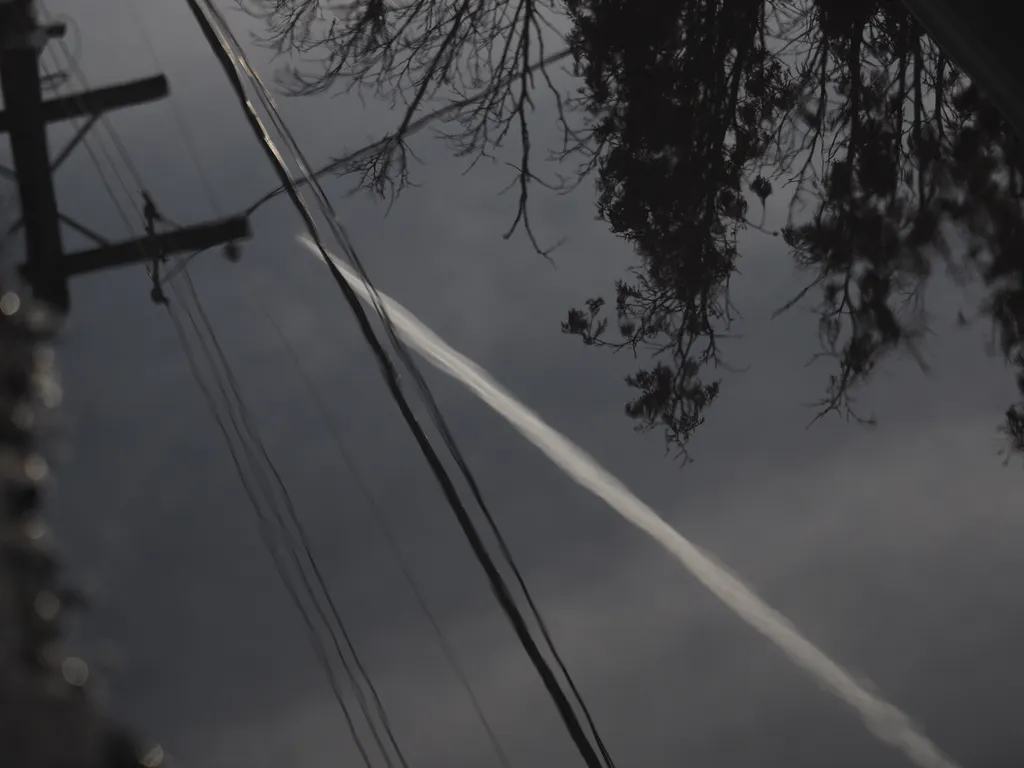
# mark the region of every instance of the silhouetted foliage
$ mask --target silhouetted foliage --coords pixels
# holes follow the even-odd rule
[[[538,49],[546,38],[541,22],[563,13],[572,24],[567,42],[584,86],[568,101],[552,83],[565,133],[564,158],[579,157],[581,178],[596,177],[599,213],[613,231],[633,244],[641,263],[615,286],[616,333],[609,333],[603,298],[571,311],[562,329],[590,345],[648,350],[654,362],[626,380],[637,393],[626,409],[642,428],[660,427],[684,457],[688,440],[719,393],[714,367],[723,364],[718,343],[733,317],[728,284],[742,257],[738,235],[745,229],[782,239],[808,284],[779,311],[810,301],[817,311],[822,353],[834,366],[817,415],[835,412],[858,419],[852,396],[885,357],[901,350],[922,360],[917,347],[928,326],[922,295],[938,267],[964,282],[981,279],[989,296],[981,312],[994,323],[1002,355],[1016,367],[1024,399],[1024,220],[1022,216],[1022,144],[991,104],[921,29],[900,3],[877,0],[802,0],[795,4],[757,0],[567,0],[542,4],[525,0],[418,0],[405,4],[360,0],[326,22],[319,1],[264,0],[278,47],[327,48],[325,68],[311,79],[295,74],[292,80],[309,91],[336,83],[371,84],[411,97],[401,128],[357,166],[379,190],[385,179],[404,181],[405,165],[396,178],[392,161],[424,100],[450,91],[467,102],[457,111],[463,130],[453,135],[463,153],[487,154],[517,125],[523,150],[517,223],[526,217],[530,146],[527,115]],[[1015,449],[1024,450],[1024,403],[1008,408],[1004,430]],[[767,202],[783,193],[788,222],[777,232],[765,228]],[[572,129],[563,107],[574,106],[585,127]],[[761,206],[761,222],[751,220],[750,206]]]
[[[0,517],[0,750],[0,765],[54,768],[132,768],[167,765],[159,751],[142,752],[124,729],[96,711],[85,687],[85,663],[68,657],[61,647],[63,616],[83,603],[82,595],[62,582],[60,565],[47,536],[40,509],[48,472],[37,443],[45,418],[57,403],[59,388],[48,344],[56,328],[52,316],[0,285]]]
[[[939,258],[962,280],[979,274],[990,289],[988,311],[997,324],[1005,357],[1020,365],[1022,301],[1021,145],[993,109],[898,4],[857,0],[818,0],[786,13],[769,4],[739,0],[646,3],[644,9],[614,0],[576,2],[573,46],[584,66],[590,111],[597,118],[599,210],[614,230],[634,243],[643,263],[630,280],[618,283],[616,308],[622,340],[609,345],[647,345],[670,360],[629,380],[642,394],[628,409],[647,424],[665,423],[670,440],[684,446],[710,400],[698,377],[717,358],[716,333],[729,323],[728,281],[738,262],[737,231],[748,226],[748,191],[764,202],[775,188],[790,190],[789,221],[781,234],[799,268],[810,275],[808,287],[783,310],[808,296],[815,299],[824,354],[836,363],[820,413],[838,410],[852,416],[851,394],[885,355],[901,347],[915,354],[926,320],[919,297]],[[604,324],[591,301],[587,310],[572,310],[563,330],[599,344]],[[1020,406],[1008,411],[1006,431],[1020,448]],[[628,20],[637,13],[644,18],[637,27]]]
[[[455,128],[444,135],[461,156],[478,160],[488,156],[515,136],[521,149],[513,183],[519,192],[517,211],[506,238],[522,225],[537,252],[546,253],[531,227],[527,204],[530,185],[557,186],[534,175],[528,114],[533,108],[532,93],[539,84],[548,87],[562,110],[563,97],[550,78],[547,68],[569,55],[568,49],[551,50],[553,19],[561,16],[561,0],[414,0],[395,4],[386,0],[355,0],[340,4],[317,0],[239,0],[239,5],[267,22],[268,33],[260,40],[278,53],[288,51],[320,56],[318,63],[288,69],[281,81],[288,94],[310,94],[333,88],[368,90],[405,113],[397,129],[367,152],[359,152],[344,163],[343,172],[356,175],[362,184],[381,195],[398,193],[409,183],[408,168],[411,155],[406,140],[418,127],[416,115],[439,98],[452,99],[458,108],[441,110]]]

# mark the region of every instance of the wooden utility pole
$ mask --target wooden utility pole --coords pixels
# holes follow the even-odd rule
[[[247,217],[241,216],[156,233],[150,225],[142,238],[114,244],[58,211],[52,175],[105,112],[165,97],[169,93],[166,78],[160,76],[44,101],[37,57],[50,39],[63,35],[63,26],[40,27],[31,0],[0,0],[0,83],[4,99],[4,109],[0,114],[0,132],[9,134],[23,218],[15,226],[24,226],[27,258],[22,270],[36,297],[64,313],[70,308],[68,277],[142,261],[156,263],[176,253],[213,247],[246,238],[250,234]],[[47,124],[77,117],[89,118],[51,163],[47,137]],[[62,222],[95,241],[99,247],[79,253],[64,254],[60,231]]]

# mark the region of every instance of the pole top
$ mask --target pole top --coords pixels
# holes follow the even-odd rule
[[[33,0],[0,0],[0,52],[15,50],[41,50],[50,38],[63,37],[66,31],[66,24],[59,22],[40,27],[37,22]]]

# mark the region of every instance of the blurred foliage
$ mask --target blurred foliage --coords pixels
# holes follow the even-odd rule
[[[63,583],[59,561],[50,542],[40,508],[50,472],[37,444],[61,395],[50,343],[57,329],[54,316],[0,284],[0,764],[28,768],[126,768],[143,765],[152,768],[164,764],[159,750],[143,754],[126,731],[98,713],[88,694],[88,669],[84,661],[67,655],[62,646],[62,618],[67,611],[83,605],[83,596]]]
[[[594,302],[571,312],[563,329],[591,344],[653,348],[657,364],[627,380],[640,394],[626,409],[645,427],[663,425],[669,442],[683,448],[719,389],[702,379],[711,364],[720,362],[716,336],[730,321],[729,280],[739,264],[738,231],[753,228],[783,239],[796,266],[810,277],[805,289],[781,310],[806,299],[816,306],[823,355],[835,363],[818,415],[833,411],[857,418],[851,395],[887,355],[901,349],[921,359],[918,346],[927,328],[922,294],[937,265],[961,281],[982,279],[988,291],[984,311],[996,326],[1003,355],[1018,367],[1024,397],[1024,283],[1021,143],[996,111],[899,4],[877,0],[815,0],[794,6],[741,0],[644,3],[643,8],[617,0],[579,0],[572,4],[575,26],[571,40],[585,75],[588,113],[593,117],[600,214],[616,233],[632,242],[643,263],[617,286],[618,341],[606,341],[606,324]],[[784,193],[789,216],[780,233],[770,232],[748,218],[750,203]],[[1022,405],[1008,408],[1004,430],[1016,449],[1023,449]]]
[[[524,223],[535,249],[546,254],[529,225],[529,191],[540,186],[562,191],[596,178],[598,215],[634,247],[641,263],[615,286],[615,332],[608,332],[607,302],[599,296],[570,311],[562,329],[595,347],[643,349],[653,361],[626,379],[635,394],[625,408],[641,429],[658,428],[685,459],[688,441],[720,394],[721,339],[734,315],[728,287],[744,255],[740,232],[776,239],[807,278],[806,287],[779,311],[810,302],[817,314],[822,357],[833,365],[817,411],[868,421],[855,410],[854,395],[883,359],[901,352],[923,361],[919,346],[929,327],[923,296],[938,271],[985,286],[987,298],[978,315],[992,322],[1002,356],[1017,369],[1022,401],[1008,407],[1003,428],[1012,449],[1024,450],[1024,301],[1021,143],[997,111],[898,2],[887,0],[417,0],[404,4],[357,0],[339,6],[318,0],[248,0],[247,8],[267,21],[266,45],[316,61],[312,69],[290,68],[286,80],[293,93],[367,88],[404,109],[404,117],[394,134],[332,166],[382,194],[399,192],[408,182],[408,134],[424,125],[428,101],[455,96],[442,117],[458,127],[443,134],[464,156],[491,157],[513,135],[522,157],[514,169],[519,201],[512,230]],[[541,181],[531,162],[532,95],[541,87],[553,94],[564,139],[558,158],[579,161],[570,177]],[[565,44],[582,86],[565,94],[549,71],[551,52]],[[765,227],[768,205],[780,199],[787,222],[776,231]]]

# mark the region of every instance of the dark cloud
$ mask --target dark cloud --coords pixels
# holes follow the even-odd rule
[[[1010,389],[1005,372],[983,356],[977,335],[941,335],[933,346],[934,375],[897,365],[865,395],[882,420],[875,432],[830,421],[805,431],[826,372],[803,366],[817,347],[810,317],[768,318],[798,285],[770,240],[736,282],[744,313],[733,354],[745,373],[729,374],[723,400],[693,444],[696,464],[679,471],[656,435],[636,436],[622,410],[631,360],[583,348],[557,331],[567,307],[610,287],[632,257],[593,217],[590,189],[538,201],[543,232],[571,236],[550,267],[519,238],[501,240],[513,201],[493,195],[506,181],[500,166],[464,176],[444,148],[424,140],[419,181],[385,218],[382,207],[358,196],[343,200],[340,210],[376,282],[612,470],[679,527],[747,578],[826,650],[881,687],[967,765],[997,765],[1024,752],[1010,715],[1024,678],[1012,670],[1024,627],[1013,620],[1020,471],[1000,467],[994,429]],[[80,637],[106,672],[112,706],[195,766],[335,765],[356,759],[299,621],[273,571],[220,435],[208,415],[164,311],[149,304],[146,277],[137,268],[75,284],[73,321],[60,350],[67,383],[66,424],[52,517],[73,574],[96,586],[96,604]],[[487,765],[487,743],[365,500],[351,478],[263,308],[281,325],[336,417],[362,478],[397,532],[404,556],[464,665],[515,765],[571,765],[570,747],[538,683],[498,613],[435,485],[380,384],[380,376],[322,267],[294,242],[300,224],[281,199],[260,212],[240,266],[209,256],[195,262],[195,281],[270,451],[288,482],[333,592],[416,766]],[[483,406],[439,373],[426,374],[621,765],[905,765],[873,742],[850,713],[790,667],[784,658],[701,590],[674,562],[567,479]],[[181,4],[138,5],[225,212],[247,203],[274,180]],[[212,214],[164,106],[155,105],[116,122],[159,198],[183,221]],[[351,99],[282,100],[312,159],[325,159],[394,124],[382,109],[368,119]],[[148,54],[113,5],[107,12],[81,19],[84,64],[96,84],[143,73]],[[62,201],[101,228],[119,224],[84,158],[62,171]]]

